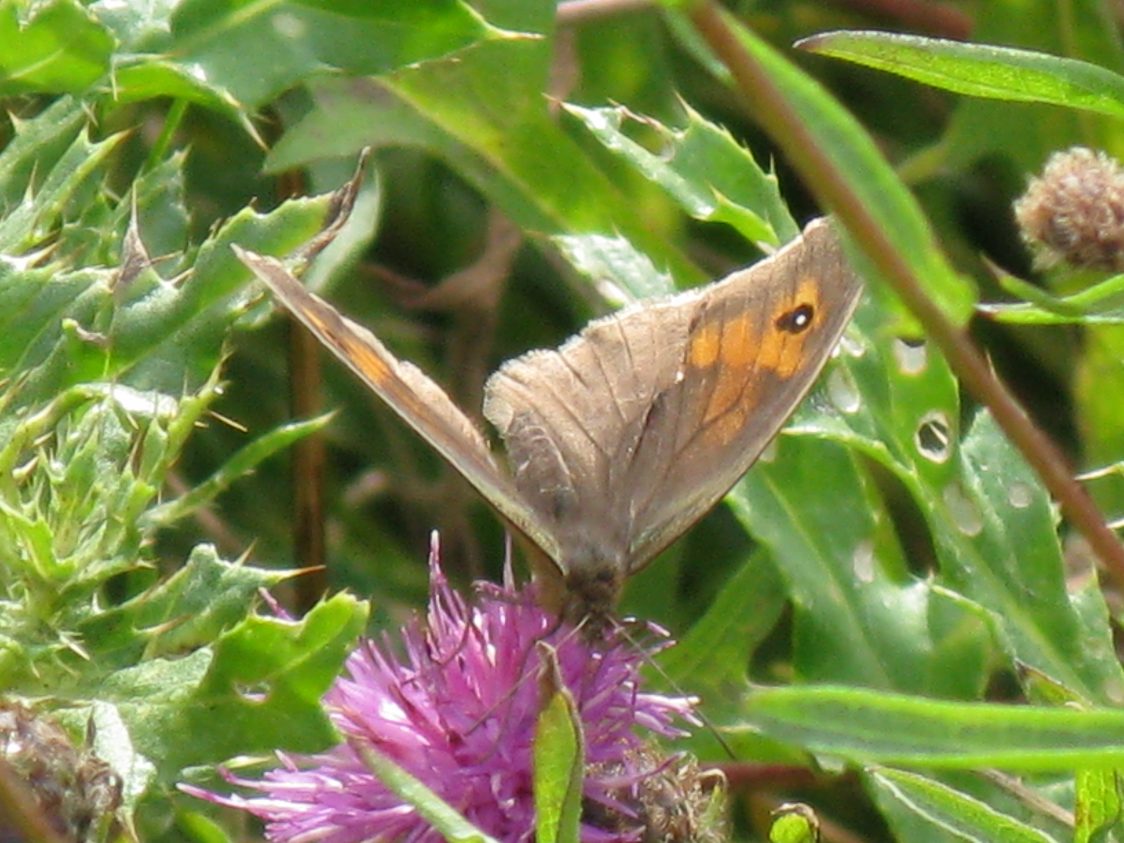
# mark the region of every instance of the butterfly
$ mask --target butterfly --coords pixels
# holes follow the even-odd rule
[[[861,293],[861,281],[848,264],[833,224],[824,217],[808,224],[801,235],[769,257],[722,280],[678,294],[641,301],[591,323],[557,349],[531,351],[503,364],[485,383],[483,413],[503,441],[511,471],[501,469],[483,435],[440,386],[411,363],[397,359],[377,337],[304,288],[279,261],[234,247],[239,258],[289,311],[439,453],[526,539],[535,573],[544,582],[543,603],[574,623],[587,623],[594,632],[607,624],[627,577],[642,568],[715,505],[754,462],[810,388],[849,321]]]

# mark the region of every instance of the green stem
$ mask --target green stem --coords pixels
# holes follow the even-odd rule
[[[174,134],[181,123],[188,107],[188,102],[183,99],[176,99],[171,105],[166,116],[163,127],[150,152],[145,162],[144,172],[150,171],[159,163],[166,159]]]

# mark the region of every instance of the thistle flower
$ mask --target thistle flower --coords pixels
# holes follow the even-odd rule
[[[323,700],[344,741],[327,752],[310,756],[277,755],[281,765],[254,781],[224,773],[225,780],[256,792],[253,796],[221,795],[182,785],[183,790],[217,803],[243,809],[264,820],[269,841],[345,843],[373,840],[438,841],[442,838],[410,806],[388,791],[351,746],[355,743],[372,747],[421,781],[483,831],[504,842],[533,840],[532,744],[541,702],[535,644],[546,641],[554,648],[561,678],[576,703],[584,733],[586,756],[584,841],[639,841],[644,833],[642,794],[647,777],[666,771],[668,763],[653,760],[649,737],[683,735],[675,721],[693,722],[693,701],[641,691],[640,668],[646,656],[635,644],[616,634],[594,644],[536,604],[534,586],[480,584],[475,602],[467,601],[452,590],[436,562],[436,545],[431,556],[431,595],[427,617],[404,628],[398,647],[388,637],[363,641],[346,662],[346,675],[337,680]]]

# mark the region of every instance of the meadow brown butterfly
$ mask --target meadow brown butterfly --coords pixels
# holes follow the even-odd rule
[[[529,543],[535,572],[545,581],[544,602],[567,619],[599,630],[606,624],[627,576],[642,568],[721,499],[770,442],[816,378],[853,313],[861,288],[829,220],[817,219],[779,252],[716,283],[675,295],[643,301],[594,321],[556,350],[531,351],[502,365],[486,382],[483,412],[504,442],[512,473],[501,471],[480,431],[437,384],[414,366],[395,357],[375,336],[305,289],[278,261],[234,247],[240,259],[303,324],[466,478]]]

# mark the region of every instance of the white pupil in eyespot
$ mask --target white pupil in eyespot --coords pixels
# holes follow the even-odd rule
[[[803,304],[781,315],[776,321],[776,327],[780,330],[790,333],[797,334],[802,332],[810,326],[814,311],[812,306],[808,304]]]

